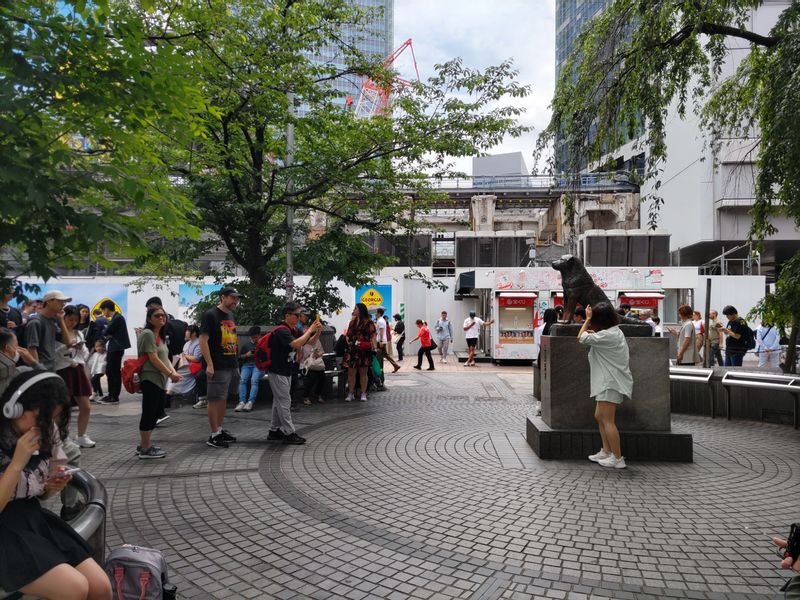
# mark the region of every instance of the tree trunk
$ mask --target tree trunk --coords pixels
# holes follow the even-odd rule
[[[795,317],[792,322],[786,355],[786,360],[783,366],[784,373],[788,373],[797,374],[797,361],[796,352],[798,337],[798,321]]]

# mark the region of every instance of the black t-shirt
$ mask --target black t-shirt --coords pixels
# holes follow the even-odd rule
[[[9,321],[15,324],[16,328],[21,327],[23,322],[21,313],[15,307],[7,307],[7,309],[0,309],[0,327],[4,327],[8,328]],[[13,331],[15,327],[9,327]]]
[[[223,312],[217,306],[204,313],[201,321],[200,332],[208,335],[208,342],[211,359],[215,370],[224,369],[238,369],[238,341],[235,322],[232,314]]]
[[[287,323],[281,323],[279,326],[272,330],[269,341],[270,355],[271,362],[270,363],[269,372],[285,376],[292,376],[296,368],[296,362],[295,360],[296,350],[289,344],[301,335],[300,332],[290,328]]]
[[[728,335],[725,342],[725,351],[731,354],[742,355],[746,354],[747,348],[746,346],[747,332],[748,327],[742,318],[738,318],[734,321],[730,321],[727,326],[732,332],[740,335],[738,341],[733,335]]]

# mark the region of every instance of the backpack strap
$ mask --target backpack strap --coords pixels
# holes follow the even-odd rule
[[[151,578],[151,574],[149,570],[145,569],[140,572],[139,581],[140,579],[140,595],[139,600],[145,600],[145,597],[149,583]]]
[[[124,600],[123,595],[124,568],[125,567],[120,566],[116,566],[114,569],[114,579],[116,586],[118,600]]]

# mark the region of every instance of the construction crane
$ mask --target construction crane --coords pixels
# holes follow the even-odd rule
[[[368,77],[363,81],[359,98],[355,111],[356,116],[360,118],[368,118],[378,114],[386,114],[388,110],[390,97],[392,93],[398,86],[403,87],[411,86],[411,82],[398,76],[394,75],[386,82],[376,82]],[[407,39],[382,62],[383,69],[391,70],[393,65],[398,58],[406,49],[410,49],[417,80],[420,80],[415,56],[411,39]],[[352,105],[352,100],[348,99],[348,105]]]

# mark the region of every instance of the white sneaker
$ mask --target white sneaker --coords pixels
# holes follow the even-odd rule
[[[602,448],[598,453],[588,456],[589,461],[598,462],[612,456],[612,453],[606,453]]]
[[[239,402],[235,408],[235,412],[240,412],[244,409],[245,405],[245,402]]]
[[[607,458],[603,459],[598,462],[601,466],[609,468],[623,469],[626,468],[626,465],[624,457],[616,458],[613,454]]]
[[[367,402],[368,400],[367,396],[366,394],[362,394],[360,398],[360,402]]]
[[[445,358],[447,357],[443,358],[442,362],[446,364],[447,362],[447,358]]]
[[[251,412],[253,409],[253,402],[248,402],[244,404],[243,411],[247,412]]]
[[[207,399],[205,398],[200,398],[193,406],[194,409],[199,409],[206,408],[207,406]]]
[[[82,448],[92,448],[96,446],[96,442],[90,439],[88,435],[84,435],[82,436],[78,436],[74,441]]]
[[[352,402],[354,399],[354,395],[352,394],[348,394],[345,399],[344,401],[347,402]]]

